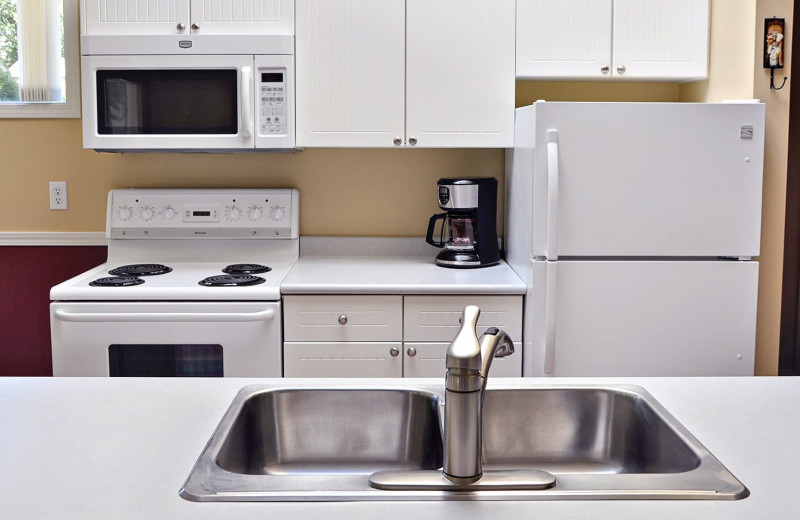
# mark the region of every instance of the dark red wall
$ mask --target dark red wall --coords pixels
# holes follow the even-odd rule
[[[106,246],[5,246],[0,248],[0,376],[52,376],[52,366],[49,318],[49,291],[52,286],[100,264],[106,260]]]

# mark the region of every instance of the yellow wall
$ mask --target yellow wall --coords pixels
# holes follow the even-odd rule
[[[0,120],[0,152],[3,158],[4,189],[0,190],[0,231],[104,231],[106,195],[109,189],[135,187],[295,187],[301,192],[301,234],[308,235],[422,236],[426,230],[428,217],[437,210],[435,186],[438,177],[465,175],[503,177],[503,150],[425,150],[309,149],[296,154],[102,154],[82,149],[80,120]],[[48,184],[52,180],[67,180],[69,211],[49,211]]]
[[[418,236],[423,235],[429,215],[436,211],[434,184],[441,176],[488,175],[503,179],[503,152],[499,150],[390,150],[310,149],[295,155],[259,154],[102,154],[82,149],[80,120],[0,120],[0,179],[0,231],[103,231],[107,190],[128,187],[297,187],[301,193],[301,234],[306,235]],[[789,88],[777,92],[768,90],[768,72],[761,69],[763,17],[785,17],[791,45],[792,0],[712,0],[712,14],[709,80],[681,85],[666,83],[565,82],[517,82],[517,107],[539,99],[605,101],[716,101],[732,98],[759,97],[767,103],[767,145],[765,167],[764,202],[756,373],[777,374],[783,240]],[[47,182],[55,179],[68,181],[69,211],[48,210]]]
[[[783,90],[769,90],[769,69],[762,69],[763,33],[763,19],[774,16],[786,18],[786,33],[789,46],[800,34],[792,35],[793,0],[758,0],[756,19],[756,53],[754,61],[754,96],[767,103],[767,112],[761,252],[759,257],[760,267],[757,337],[756,373],[760,375],[777,375],[779,350],[783,260],[783,246],[785,223],[786,188],[790,89],[791,77]],[[778,85],[785,76],[789,76],[792,56],[790,48],[785,50],[785,70],[776,72]]]

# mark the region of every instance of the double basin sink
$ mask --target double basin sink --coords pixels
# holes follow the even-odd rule
[[[634,386],[586,386],[496,387],[486,391],[483,409],[483,470],[542,470],[554,475],[556,483],[551,488],[536,490],[387,490],[370,487],[370,475],[380,471],[406,470],[412,482],[416,471],[441,469],[443,460],[443,388],[423,385],[412,387],[319,387],[285,388],[247,386],[238,393],[199,458],[179,494],[191,501],[342,501],[365,500],[531,500],[594,499],[741,499],[750,492],[706,449],[644,389]]]

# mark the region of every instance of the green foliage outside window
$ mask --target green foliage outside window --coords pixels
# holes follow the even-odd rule
[[[0,101],[14,101],[19,100],[19,95],[18,84],[11,75],[8,70],[18,60],[17,43],[16,0],[0,0]]]

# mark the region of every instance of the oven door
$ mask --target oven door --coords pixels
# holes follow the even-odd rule
[[[282,341],[280,302],[55,302],[50,305],[53,366],[53,376],[118,376],[211,377],[215,376],[238,377],[282,377]]]
[[[110,56],[82,56],[82,100],[84,147],[102,150],[200,149],[254,149],[254,55]]]

